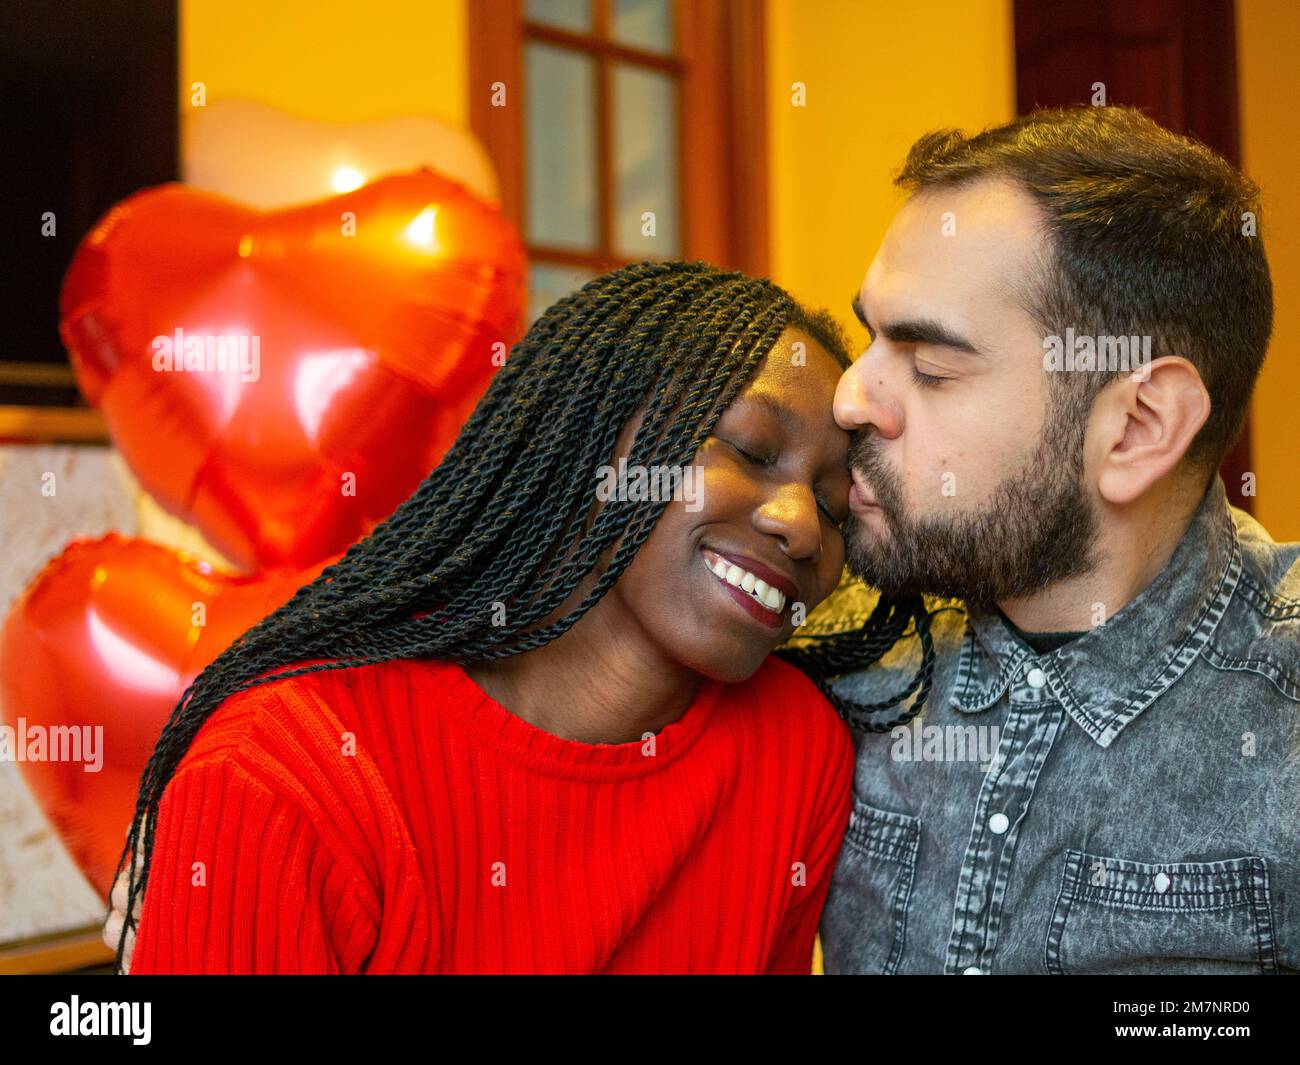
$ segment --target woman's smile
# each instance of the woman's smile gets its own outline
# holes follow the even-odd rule
[[[797,590],[790,581],[759,563],[744,556],[726,556],[702,546],[700,552],[705,566],[733,601],[749,615],[770,630],[778,629],[784,624],[787,602],[797,595]]]

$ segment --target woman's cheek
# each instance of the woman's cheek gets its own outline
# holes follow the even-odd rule
[[[698,514],[706,514],[715,519],[727,510],[729,500],[735,497],[733,478],[729,476],[724,464],[716,460],[711,462],[705,460],[696,467],[701,471],[698,477],[699,495]]]

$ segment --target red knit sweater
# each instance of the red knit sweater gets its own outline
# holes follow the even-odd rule
[[[791,665],[771,657],[750,680],[733,686],[706,679],[690,708],[647,743],[596,745],[567,740],[525,722],[492,699],[459,665],[438,661],[394,661],[274,681],[228,698],[205,723],[162,796],[150,873],[132,962],[131,973],[809,973],[818,920],[850,811],[854,748],[846,728],[809,680]]]

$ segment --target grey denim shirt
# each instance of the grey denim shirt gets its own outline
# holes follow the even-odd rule
[[[1228,504],[1222,479],[1214,478],[1173,555],[1151,585],[1109,619],[1049,654],[1038,655],[1011,633],[996,611],[949,600],[928,600],[937,655],[933,689],[919,716],[891,733],[855,733],[857,756],[852,809],[820,928],[826,973],[1171,973],[1271,973],[1300,970],[1300,544],[1277,544],[1250,515]],[[905,687],[922,656],[913,633],[874,667],[833,680],[837,692],[873,701]],[[876,594],[847,584],[810,616],[801,635],[861,624]]]

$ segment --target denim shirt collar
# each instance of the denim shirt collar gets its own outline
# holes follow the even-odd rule
[[[1171,558],[1150,585],[1104,623],[1049,654],[1039,656],[1013,636],[996,609],[967,603],[968,618],[951,704],[967,714],[986,710],[1000,699],[1023,666],[1030,662],[1046,675],[1046,687],[1081,728],[1101,747],[1108,747],[1124,729],[1183,674],[1213,634],[1235,590],[1242,568],[1241,552],[1222,480],[1216,473]]]

